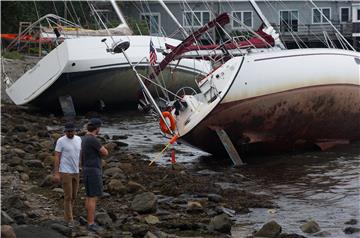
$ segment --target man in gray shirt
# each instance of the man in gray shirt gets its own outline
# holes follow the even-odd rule
[[[86,196],[85,206],[87,210],[87,214],[88,230],[95,231],[99,230],[99,226],[94,222],[96,205],[97,198],[102,196],[103,192],[102,169],[101,156],[107,156],[108,152],[106,148],[102,146],[96,137],[98,135],[102,123],[100,119],[96,118],[92,118],[87,125],[87,131],[88,131],[84,137],[82,137],[82,142],[81,147],[82,153],[81,153],[83,173]]]

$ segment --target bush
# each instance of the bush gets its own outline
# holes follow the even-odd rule
[[[22,60],[24,59],[24,55],[23,55],[20,53],[16,51],[12,51],[6,52],[8,51],[4,51],[3,50],[2,55],[4,58],[13,59],[18,59]]]

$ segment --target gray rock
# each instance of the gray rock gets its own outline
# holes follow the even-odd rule
[[[144,238],[159,238],[159,237],[153,234],[153,233],[149,231],[145,234]]]
[[[40,184],[41,187],[45,187],[52,186],[53,184],[53,179],[52,175],[47,175],[44,179]]]
[[[44,167],[43,163],[39,160],[35,160],[37,159],[33,160],[25,160],[24,163],[26,166],[34,168],[44,168]]]
[[[120,168],[114,167],[112,168],[107,169],[104,171],[104,175],[108,177],[112,177],[117,174],[119,173],[123,173],[123,172]]]
[[[347,227],[343,230],[345,234],[351,234],[360,232],[360,228],[354,227]]]
[[[64,238],[66,237],[56,231],[51,229],[39,226],[33,225],[22,225],[20,226],[14,227],[15,232],[17,237],[26,238],[30,238],[34,237],[39,238]]]
[[[17,154],[18,156],[22,157],[27,153],[23,150],[18,148],[13,148],[13,152]]]
[[[21,197],[17,194],[14,195],[6,199],[6,205],[11,208],[22,209],[26,208],[26,207]]]
[[[216,202],[216,203],[221,202],[223,198],[222,197],[221,195],[215,194],[208,194],[207,196],[209,200],[209,201]]]
[[[14,223],[14,221],[6,212],[2,210],[1,213],[1,224],[4,225],[9,225]]]
[[[140,184],[133,181],[129,181],[127,185],[128,192],[133,193],[140,191],[144,191],[146,190],[145,187]]]
[[[358,221],[357,219],[350,219],[350,220],[344,223],[344,224],[349,225],[355,225],[359,222]]]
[[[111,179],[108,185],[107,186],[108,190],[110,193],[111,194],[124,194],[126,192],[126,188],[125,187],[120,180],[116,179]]]
[[[201,203],[196,201],[188,201],[187,206],[187,211],[190,212],[198,212],[203,211],[203,207]]]
[[[9,166],[14,167],[20,165],[24,164],[23,163],[23,160],[20,158],[16,156],[13,157],[9,160],[7,160]]]
[[[156,195],[151,192],[147,192],[136,195],[135,197],[131,204],[131,208],[136,211],[140,213],[146,213],[155,212],[157,208],[157,199]]]
[[[68,227],[58,223],[55,223],[51,225],[50,228],[68,237],[71,237],[72,229]]]
[[[12,227],[13,226],[7,225],[1,225],[1,237],[4,238],[16,238],[16,235]]]
[[[126,139],[128,138],[128,136],[122,135],[113,135],[112,138],[113,140],[117,140]]]
[[[320,231],[318,232],[313,234],[313,236],[318,237],[327,237],[331,236],[331,233],[327,231]]]
[[[20,175],[20,179],[23,181],[28,181],[29,179],[29,175],[25,173],[21,173]]]
[[[303,232],[306,233],[312,234],[320,231],[320,227],[319,226],[315,221],[311,220],[309,221],[308,222],[304,224],[300,227]]]
[[[212,231],[214,230],[219,231],[225,233],[230,233],[232,224],[232,222],[226,214],[222,214],[212,218],[209,225],[209,230]]]
[[[144,218],[147,223],[151,225],[157,224],[161,222],[160,221],[158,217],[151,215],[149,215]]]
[[[257,232],[256,232],[254,236],[257,237],[269,237],[274,238],[278,236],[281,232],[282,229],[280,225],[275,221],[271,221],[263,225],[263,227]]]
[[[105,212],[100,212],[97,214],[96,215],[95,219],[98,224],[102,226],[109,227],[111,227],[112,223],[113,223],[112,220],[109,215]]]
[[[306,237],[301,235],[295,234],[289,234],[284,233],[280,234],[277,238],[306,238]]]
[[[25,224],[26,222],[27,215],[20,210],[15,208],[11,208],[7,211],[10,216],[11,217],[15,220],[17,224]]]

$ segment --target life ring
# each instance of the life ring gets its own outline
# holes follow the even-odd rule
[[[170,129],[173,131],[177,130],[176,129],[176,122],[174,118],[170,112],[166,111],[162,112],[162,114],[165,119],[169,119],[170,123]],[[160,118],[160,120],[159,124],[162,131],[163,132],[167,134],[170,134],[170,132],[166,125],[166,124],[162,118]]]

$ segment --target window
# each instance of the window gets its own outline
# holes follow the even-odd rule
[[[360,21],[360,9],[357,9],[357,21]]]
[[[280,31],[283,32],[291,32],[289,31],[297,32],[298,30],[298,15],[299,15],[297,10],[283,10],[281,11],[280,12]]]
[[[150,34],[153,35],[159,35],[161,31],[160,28],[160,14],[158,13],[144,13],[142,14],[141,14],[140,18],[145,21],[149,29]]]
[[[340,8],[340,22],[349,22],[350,20],[350,8]]]
[[[192,12],[184,12],[183,15],[183,26],[188,27],[200,27],[203,25],[204,25],[210,21],[210,12],[206,11],[194,11]]]
[[[253,12],[251,11],[233,11],[232,14],[232,26],[234,29],[239,28],[244,28],[242,24],[239,22],[241,22],[245,25],[251,28],[253,27]]]
[[[330,8],[319,8],[319,10],[314,8],[312,14],[313,12],[312,19],[314,24],[325,23],[327,23],[327,19],[326,21],[325,17],[330,20],[331,16],[331,13]]]

